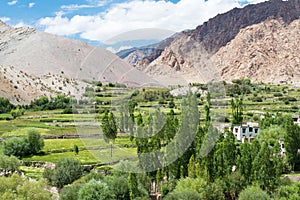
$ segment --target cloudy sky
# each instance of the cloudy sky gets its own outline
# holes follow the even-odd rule
[[[2,0],[0,3],[0,19],[10,25],[15,26],[28,26],[33,27],[39,30],[75,39],[79,39],[96,44],[107,46],[111,45],[115,42],[119,43],[119,48],[124,48],[127,44],[121,42],[119,36],[120,34],[130,40],[134,40],[135,37],[140,39],[144,33],[153,29],[153,34],[147,34],[146,38],[150,41],[161,40],[173,33],[188,29],[192,29],[218,14],[226,12],[235,7],[241,7],[251,3],[257,3],[265,0],[79,0],[75,1],[69,0]],[[132,34],[136,29],[143,29],[136,33]],[[125,33],[130,31],[131,34]]]

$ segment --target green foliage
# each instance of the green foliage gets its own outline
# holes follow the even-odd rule
[[[287,200],[299,200],[300,196],[300,185],[299,183],[295,183],[292,185],[281,186],[280,189],[279,187],[275,195],[277,197],[274,199]]]
[[[28,144],[29,149],[28,154],[29,155],[34,155],[40,152],[44,146],[44,141],[41,137],[40,133],[36,130],[32,129],[33,130],[29,130],[27,134],[27,140],[26,140]]]
[[[279,181],[280,171],[279,167],[280,161],[279,159],[276,159],[279,154],[279,152],[275,150],[271,151],[271,147],[265,142],[263,142],[261,147],[258,153],[253,162],[252,168],[253,170],[254,179],[261,187],[267,189],[265,190],[271,191],[276,187]]]
[[[0,155],[0,169],[8,170],[9,171],[13,171],[17,170],[20,165],[20,160],[13,156],[10,156]]]
[[[72,106],[72,105],[75,100],[62,94],[60,94],[55,97],[51,97],[50,100],[48,97],[44,96],[40,97],[41,98],[36,99],[32,102],[31,103],[29,107],[34,109],[37,110],[48,110],[63,109],[67,108]]]
[[[44,145],[44,140],[41,138],[40,134],[37,130],[31,129],[33,130],[28,130],[27,134],[27,138],[23,137],[17,138],[11,138],[4,141],[3,146],[3,153],[6,155],[10,156],[12,155],[20,158],[31,155],[34,155],[40,152]]]
[[[3,113],[9,113],[14,107],[9,101],[8,99],[1,97],[0,98],[0,114]]]
[[[14,119],[15,118],[16,118],[20,116],[24,115],[25,111],[24,109],[20,109],[19,107],[15,109],[12,109],[10,112],[10,113]]]
[[[72,158],[62,158],[57,164],[55,170],[54,168],[52,184],[60,188],[64,187],[63,186],[71,183],[77,179],[82,175],[82,168],[80,162]]]
[[[111,175],[113,176],[106,176],[104,179],[104,180],[108,185],[110,189],[110,190],[114,195],[116,199],[130,199],[130,195],[128,183],[127,181],[128,181],[127,177],[123,175],[121,176]]]
[[[164,198],[167,200],[182,200],[186,199],[191,200],[198,200],[202,199],[199,193],[196,193],[198,192],[192,189],[186,188],[185,190],[178,192],[173,192],[169,194]]]
[[[13,137],[15,138],[11,138],[4,141],[3,144],[2,149],[3,147],[3,153],[8,156],[15,156],[19,158],[21,158],[27,155],[28,155],[29,149],[28,143],[26,139],[27,138],[19,138]]]
[[[259,188],[260,187],[255,186],[252,186],[248,187],[240,193],[239,198],[239,200],[270,200],[270,198],[268,194],[264,191]]]
[[[225,195],[223,193],[223,188],[221,188],[221,186],[216,183],[211,183],[207,185],[206,189],[204,194],[201,195],[205,198],[203,199],[212,200],[217,200],[215,199],[221,200],[225,200]]]
[[[46,185],[42,180],[38,182],[32,182],[18,175],[14,174],[10,177],[1,177],[0,180],[0,198],[1,200],[14,199],[22,199],[39,200],[43,199],[45,200],[54,199],[52,193],[47,190],[46,189]]]
[[[200,194],[200,193],[204,193],[207,185],[205,180],[200,178],[192,179],[194,178],[183,178],[185,179],[180,179],[177,184],[174,190],[174,192],[182,192],[186,190],[186,189],[190,189],[195,191]]]
[[[168,105],[169,108],[175,108],[175,104],[174,101],[170,101]]]
[[[284,138],[285,132],[286,130],[281,126],[276,125],[272,125],[268,127],[267,127],[264,129],[260,130],[258,137],[259,140],[263,141],[267,141],[271,139],[279,141],[279,140]]]
[[[128,178],[128,185],[129,189],[130,199],[135,199],[133,198],[138,197],[138,183],[137,179],[136,174],[132,173],[129,173]]]
[[[243,100],[240,98],[235,98],[234,100],[232,99],[230,103],[231,104],[232,114],[232,125],[234,125],[241,124],[241,123],[243,120]]]
[[[80,184],[73,184],[75,185],[70,185],[63,187],[63,188],[60,192],[59,199],[62,200],[77,200],[79,198],[78,193],[80,189],[83,186]]]
[[[79,149],[77,145],[75,143],[74,148],[75,155],[78,155],[79,151]]]
[[[115,119],[114,114],[111,112],[106,111],[102,119],[102,130],[104,135],[104,139],[108,144],[111,140],[114,141],[117,136],[117,127]]]
[[[300,157],[297,152],[298,152],[298,149],[300,149],[300,127],[297,125],[292,123],[294,122],[290,119],[288,122],[287,120],[285,125],[286,133],[284,137],[285,146],[286,152],[287,160],[292,167],[293,170],[298,169],[300,169]]]
[[[93,179],[91,180],[80,188],[78,195],[78,199],[81,200],[96,200],[94,199],[101,200],[105,200],[109,199],[113,200],[116,199],[114,193],[111,191],[106,183],[100,180],[97,181]]]

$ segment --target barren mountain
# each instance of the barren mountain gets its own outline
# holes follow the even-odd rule
[[[91,80],[101,81],[105,83],[112,82],[116,82],[123,83],[129,86],[154,85],[159,84],[143,73],[137,70],[107,50],[79,41],[68,39],[54,35],[42,32],[29,28],[13,28],[0,21],[0,66],[4,69],[12,66],[13,70],[12,74],[22,72],[34,77],[38,77],[46,81],[45,76],[60,78],[60,82],[64,79],[81,81],[84,80]],[[43,88],[34,88],[30,89],[31,93],[26,90],[22,91],[29,96],[19,98],[20,102],[22,100],[26,101],[46,92]],[[62,92],[56,81],[53,88],[51,83],[50,85],[52,93]],[[22,94],[5,91],[6,95],[12,98]],[[71,95],[75,95],[79,91],[70,89],[65,91]],[[17,74],[11,78],[8,82],[15,82],[16,75],[21,76],[21,74]],[[34,83],[26,77],[26,81]],[[15,97],[14,101],[17,101]]]
[[[156,51],[161,53],[152,54],[138,63],[137,68],[158,79],[165,80],[169,84],[174,84],[183,82],[206,82],[216,80],[225,80],[229,81],[236,78],[242,78],[247,77],[255,81],[279,83],[289,81],[295,81],[299,80],[299,46],[299,31],[298,22],[300,15],[300,2],[296,0],[283,1],[279,0],[271,0],[259,4],[249,5],[242,8],[236,8],[226,13],[218,15],[202,25],[193,30],[185,31],[177,35],[164,48]],[[168,77],[176,77],[179,79],[171,79],[168,82]]]
[[[52,96],[58,94],[63,94],[67,95],[72,96],[78,99],[81,99],[86,87],[86,86],[90,85],[82,81],[63,77],[62,75],[55,75],[49,74],[37,77],[38,76],[31,75],[21,70],[16,69],[12,66],[6,67],[0,66],[0,96],[9,99],[11,103],[16,104],[29,104],[31,100],[32,100],[41,96]]]
[[[287,25],[283,20],[270,19],[264,22],[242,29],[236,37],[228,44],[220,49],[213,57],[213,59],[217,69],[220,69],[222,78],[225,80],[231,80],[237,78],[249,77],[254,81],[258,82],[260,81],[274,83],[278,83],[295,82],[300,81],[300,45],[300,19],[294,21]]]

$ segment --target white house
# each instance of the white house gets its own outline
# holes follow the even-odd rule
[[[245,142],[246,140],[250,142],[251,141],[259,134],[259,127],[258,123],[254,123],[248,122],[249,123],[243,122],[242,125],[236,126],[234,126],[232,131],[235,136],[239,142]]]
[[[284,142],[281,138],[279,141],[280,147],[280,153],[282,157],[285,157],[285,153]]]

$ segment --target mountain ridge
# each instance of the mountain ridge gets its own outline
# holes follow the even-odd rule
[[[226,61],[219,60],[215,57],[231,59],[230,52],[223,52],[224,56],[219,53],[220,49],[224,48],[231,44],[239,36],[240,32],[253,26],[260,24],[262,26],[258,29],[264,29],[265,22],[272,20],[277,20],[281,25],[273,28],[281,28],[282,34],[288,35],[288,32],[281,27],[285,26],[291,28],[297,35],[299,33],[294,30],[290,24],[299,19],[300,15],[300,2],[296,0],[283,1],[279,0],[272,0],[252,5],[248,5],[243,8],[235,8],[225,13],[218,15],[199,26],[195,29],[181,32],[167,45],[163,49],[156,50],[159,54],[153,54],[148,57],[140,59],[136,67],[153,77],[162,76],[159,78],[164,79],[171,75],[176,74],[187,82],[207,82],[221,80],[231,81],[234,78],[241,78],[246,77],[258,82],[267,80],[274,83],[290,81],[296,81],[289,72],[289,77],[284,77],[276,72],[277,76],[272,76],[272,80],[262,76],[254,77],[256,73],[248,70],[247,73],[239,73],[239,72],[234,64],[223,66]],[[258,65],[262,63],[267,63],[268,60],[272,60],[273,65],[267,68],[266,64],[263,64],[264,73],[270,75],[267,71],[277,71],[276,61],[278,63],[282,55],[276,54],[271,54],[277,58],[265,57],[254,61],[249,59],[249,55],[245,54],[239,56],[239,61],[246,66],[253,64]],[[232,49],[233,57],[239,52],[239,46],[236,42],[236,47],[227,48],[227,50]],[[289,43],[284,44],[279,41],[274,41],[276,45],[296,45],[293,40],[289,40]],[[243,45],[243,52],[253,51],[256,49],[250,49],[250,45]],[[288,66],[293,68],[298,69],[298,62],[292,66]],[[206,73],[215,71],[214,77]],[[200,55],[196,50],[198,47],[203,55]],[[289,48],[285,48],[285,54],[289,53]],[[207,65],[210,65],[211,70],[208,70]],[[178,49],[182,41],[181,48],[183,50]],[[243,36],[249,38],[249,34]],[[203,77],[211,77],[204,80]],[[267,45],[274,45],[269,42]],[[227,72],[231,72],[229,77]],[[202,61],[198,60],[201,56]],[[285,66],[289,65],[286,61]],[[237,40],[242,42],[241,38]],[[295,41],[299,41],[296,38],[296,34]],[[268,29],[269,33],[272,30]],[[258,35],[257,42],[260,36]],[[187,44],[191,45],[189,48]]]
[[[21,71],[31,76],[43,79],[47,82],[47,76],[51,76],[63,81],[64,79],[75,80],[82,83],[82,80],[95,81],[100,81],[106,84],[110,82],[115,83],[122,83],[130,87],[153,86],[159,86],[160,84],[151,78],[123,61],[115,55],[107,50],[92,45],[84,42],[65,38],[36,30],[31,28],[13,28],[2,22],[0,24],[0,66],[3,68],[13,67],[15,71],[9,82],[14,82]],[[16,101],[14,94],[10,94],[10,98],[14,102],[20,103],[24,102],[28,103],[33,98],[39,96],[29,92],[39,90],[38,94],[44,94],[41,88],[33,88],[27,91],[27,95],[33,97],[31,98],[25,97],[26,93],[20,91],[17,93],[24,95],[17,99],[21,101]],[[58,85],[45,93],[48,95],[56,94],[62,91]],[[77,92],[76,90],[66,91],[66,95],[74,96]],[[54,87],[58,82],[58,80],[54,82]]]

